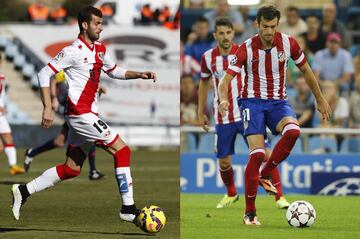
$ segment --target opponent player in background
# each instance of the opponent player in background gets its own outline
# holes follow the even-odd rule
[[[13,200],[12,211],[15,219],[19,220],[21,207],[30,195],[53,186],[61,181],[78,176],[88,152],[94,142],[111,154],[114,158],[115,175],[122,200],[122,205],[119,215],[122,220],[130,222],[136,222],[136,218],[139,212],[134,204],[132,179],[130,169],[130,149],[122,139],[102,120],[98,116],[98,91],[101,71],[106,72],[110,77],[122,80],[141,79],[156,81],[156,75],[152,72],[139,72],[127,70],[119,67],[110,59],[110,55],[103,44],[97,41],[103,29],[103,20],[101,11],[94,7],[89,6],[82,9],[78,15],[78,22],[80,30],[78,37],[71,45],[66,47],[38,73],[43,104],[42,127],[48,128],[52,125],[53,117],[50,90],[50,80],[53,75],[64,69],[69,85],[65,118],[69,127],[68,144],[65,163],[48,169],[40,176],[26,184],[13,184],[12,189]]]
[[[227,18],[218,18],[215,23],[215,28],[213,34],[218,46],[205,52],[201,60],[201,80],[199,86],[199,94],[198,113],[199,123],[207,133],[209,129],[209,122],[205,113],[205,109],[210,82],[209,81],[212,77],[214,89],[214,117],[216,125],[215,127],[216,135],[215,139],[216,155],[219,160],[220,175],[225,186],[226,186],[227,192],[222,199],[217,205],[217,208],[223,208],[228,206],[239,199],[234,181],[234,174],[231,162],[231,157],[234,153],[234,147],[237,134],[243,135],[244,130],[239,108],[237,101],[242,85],[242,73],[237,74],[229,86],[228,96],[229,102],[229,114],[225,115],[220,115],[218,108],[219,103],[218,88],[219,82],[231,62],[234,58],[239,46],[233,43],[234,31],[232,22]],[[280,176],[277,167],[272,173],[272,182],[276,186],[278,193],[275,197],[276,204],[278,208],[286,208],[290,205],[283,196]],[[267,144],[266,151],[267,155],[270,155],[269,145]]]
[[[54,75],[53,79],[51,80],[50,87],[52,103],[53,110],[61,115],[65,113],[67,97],[68,86],[65,75],[63,70]],[[25,153],[24,168],[27,173],[33,160],[35,156],[47,151],[64,146],[67,139],[69,128],[66,122],[62,126],[61,132],[54,138],[49,140],[43,144],[33,148],[26,149]],[[89,180],[96,180],[100,179],[105,176],[96,169],[95,158],[95,148],[96,150],[95,144],[91,147],[87,156],[89,163]],[[101,86],[99,89],[99,97],[104,90]]]
[[[24,169],[17,165],[17,155],[16,150],[11,132],[11,129],[9,125],[5,116],[7,112],[6,111],[6,107],[5,103],[6,97],[6,88],[5,75],[0,72],[0,139],[1,137],[0,144],[0,152],[4,151],[8,160],[8,163],[10,167],[9,172],[12,175],[24,173]],[[0,53],[0,65],[1,67],[2,60],[2,56]]]
[[[296,116],[286,98],[285,75],[288,59],[292,58],[303,74],[316,99],[318,109],[324,119],[328,121],[331,109],[321,93],[318,83],[304,55],[297,42],[290,36],[276,32],[281,14],[274,6],[264,6],[259,9],[256,17],[259,33],[243,43],[237,51],[233,60],[219,86],[219,110],[223,116],[230,113],[230,102],[228,88],[232,79],[240,73],[243,66],[245,71],[244,85],[241,92],[239,100],[240,109],[244,126],[244,134],[247,138],[250,150],[250,157],[245,172],[245,194],[246,208],[243,222],[247,225],[261,225],[256,214],[255,200],[259,183],[268,193],[275,194],[279,193],[270,181],[271,173],[281,162],[287,158],[300,134],[300,130]],[[265,153],[264,132],[267,126],[275,135],[281,132],[282,136],[275,146],[273,151],[259,175],[260,166],[266,157]]]

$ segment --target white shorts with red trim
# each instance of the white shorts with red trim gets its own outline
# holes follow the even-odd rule
[[[92,113],[87,113],[82,115],[70,116],[66,115],[65,119],[69,126],[69,130],[67,143],[76,147],[84,144],[93,143],[104,146],[109,146],[113,144],[119,136],[112,130],[108,124],[107,124],[96,115]]]
[[[11,129],[9,125],[7,120],[4,115],[0,115],[0,134],[2,134],[11,133]]]

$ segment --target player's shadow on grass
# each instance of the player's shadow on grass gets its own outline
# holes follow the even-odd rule
[[[21,231],[48,232],[59,232],[72,233],[91,234],[113,235],[135,236],[154,237],[152,236],[156,236],[152,234],[141,233],[121,232],[103,232],[87,231],[67,230],[49,229],[45,229],[25,228],[4,228],[0,227],[0,233],[14,232]]]

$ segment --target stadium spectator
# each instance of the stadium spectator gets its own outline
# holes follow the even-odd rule
[[[193,31],[188,35],[186,44],[185,45],[185,54],[190,56],[194,58],[196,61],[200,62],[201,60],[202,54],[207,50],[211,48],[213,44],[213,40],[211,35],[209,33],[209,23],[207,19],[203,17],[199,17],[193,26]]]
[[[198,96],[196,86],[194,80],[191,75],[185,75],[181,78],[180,99],[180,124],[183,125],[189,125],[198,126],[197,109]]]
[[[358,128],[360,129],[360,87],[360,78],[357,78],[355,84],[355,89],[352,93],[350,97],[349,104],[350,105],[349,126],[351,128]]]
[[[250,9],[249,6],[241,6],[239,9],[239,10],[242,15],[244,23],[244,30],[240,36],[239,34],[234,38],[234,42],[240,44],[246,40],[250,38],[258,32],[257,29],[256,24],[257,23],[249,18],[249,13]]]
[[[295,84],[298,78],[302,76],[302,74],[298,67],[297,67],[295,63],[291,58],[288,62],[287,77],[287,83],[289,87],[293,87]],[[309,65],[311,65],[313,60],[314,56],[309,50],[306,44],[304,37],[300,36],[299,36],[295,38],[297,41],[299,45],[302,50],[308,61]]]
[[[203,0],[190,0],[189,5],[189,7],[187,8],[192,9],[204,9],[205,7],[205,1]]]
[[[319,20],[315,15],[311,15],[306,18],[307,29],[309,30],[302,35],[304,36],[306,41],[306,45],[307,45],[309,50],[314,54],[318,51],[325,48],[326,37],[320,28],[320,25]]]
[[[322,14],[323,12],[323,20],[321,21],[320,28],[324,33],[326,35],[332,32],[336,32],[340,35],[343,40],[343,46],[348,49],[351,45],[351,39],[348,35],[346,31],[346,26],[340,21],[336,19],[336,15],[337,11],[336,6],[334,3],[326,3],[328,4],[324,4]]]
[[[296,81],[295,83],[296,95],[292,98],[289,99],[290,104],[293,108],[293,109],[296,114],[299,124],[300,127],[307,128],[311,128],[313,127],[312,122],[313,117],[316,111],[315,110],[315,101],[313,96],[311,93],[310,89],[306,83],[304,77],[299,77]]]
[[[102,12],[103,16],[103,20],[105,25],[109,24],[109,22],[113,16],[113,10],[111,6],[109,5],[111,4],[104,4],[100,6],[99,9]]]
[[[350,112],[349,111],[349,103],[346,98],[339,95],[339,89],[335,82],[329,80],[325,80],[321,85],[325,98],[329,104],[332,110],[332,113],[330,117],[330,121],[324,121],[322,118],[320,122],[320,127],[325,128],[346,128],[348,124],[349,116]],[[337,140],[337,148],[340,149],[341,142],[344,138],[343,136],[338,134],[334,135],[330,134],[321,135],[322,138],[331,138]]]
[[[227,1],[228,0],[218,0],[215,9],[211,10],[210,11],[205,13],[204,16],[209,22],[209,26],[212,33],[215,29],[215,22],[218,17],[228,17],[233,24],[235,32],[235,36],[240,35],[244,30],[244,23],[242,15],[238,12],[238,11],[230,9],[230,7]]]
[[[306,32],[307,30],[307,26],[304,20],[300,18],[300,13],[298,8],[293,6],[289,6],[286,10],[286,19],[281,20],[279,24],[279,31],[286,34],[296,37]]]
[[[51,11],[50,16],[51,20],[56,24],[64,24],[66,20],[67,14],[67,12],[65,8],[64,8],[59,4],[57,4],[54,9],[54,10]]]
[[[349,116],[349,104],[346,98],[339,95],[339,89],[335,82],[330,80],[325,80],[321,85],[324,95],[332,110],[332,114],[330,119],[331,120],[326,122],[322,120],[321,123],[321,127],[342,128],[346,127],[347,125],[348,120]]]
[[[28,13],[31,21],[36,24],[44,24],[47,22],[49,15],[49,8],[42,3],[42,1],[38,1],[38,2],[31,4],[28,8]]]
[[[312,67],[317,78],[321,80],[330,80],[335,82],[339,87],[340,93],[345,95],[349,93],[351,76],[354,72],[353,64],[350,52],[346,50],[341,48],[341,36],[335,32],[331,32],[327,37],[326,48],[317,52],[315,55]]]
[[[170,10],[168,6],[164,6],[162,10],[160,10],[159,15],[157,18],[157,21],[161,24],[162,24],[170,20],[170,16],[171,16]]]
[[[141,9],[141,23],[146,24],[150,24],[153,20],[153,12],[150,6],[150,4],[145,4]]]
[[[190,74],[194,75],[199,73],[200,71],[200,63],[190,56],[185,54],[184,51],[184,44],[182,40],[180,42],[180,71],[181,77],[186,74]]]

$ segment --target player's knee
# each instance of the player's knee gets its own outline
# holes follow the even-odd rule
[[[77,169],[72,168],[65,164],[61,164],[63,165],[57,165],[56,168],[58,175],[61,180],[65,180],[68,179],[73,178],[79,175],[81,171],[81,169],[77,170]]]
[[[219,161],[219,165],[220,169],[224,170],[229,168],[230,166],[231,168],[231,164],[230,160],[220,159]]]
[[[129,167],[130,165],[130,161],[131,151],[129,147],[127,145],[119,150],[114,154],[115,166],[116,168],[121,167]]]
[[[285,126],[282,132],[282,135],[286,137],[291,140],[295,140],[300,136],[301,130],[300,132],[300,128],[297,124],[293,123],[290,123]]]

